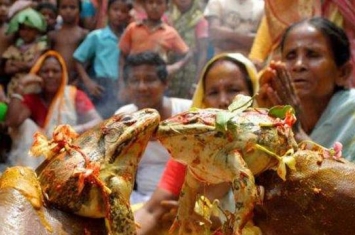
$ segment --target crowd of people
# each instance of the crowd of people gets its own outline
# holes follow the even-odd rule
[[[116,113],[131,112],[145,108],[155,108],[163,120],[192,107],[226,109],[237,93],[255,97],[254,106],[264,108],[286,104],[292,105],[296,111],[297,121],[294,127],[296,141],[310,140],[329,148],[337,142],[343,143],[343,157],[350,161],[355,161],[355,92],[352,88],[355,80],[353,65],[355,60],[355,1],[329,1],[295,1],[285,7],[285,1],[271,0],[173,0],[169,2],[165,0],[92,0],[24,1],[0,0],[0,103],[4,108],[0,108],[0,160],[3,166],[26,165],[35,168],[40,162],[27,155],[33,133],[39,130],[49,135],[56,125],[66,123],[71,124],[79,134]],[[144,152],[136,177],[136,186],[130,203],[144,203],[135,213],[135,219],[140,225],[139,234],[146,234],[158,225],[160,218],[171,209],[163,206],[162,201],[176,201],[183,183],[186,167],[170,159],[169,154],[160,143],[152,139]],[[228,198],[229,185],[207,186],[208,195],[213,198]]]

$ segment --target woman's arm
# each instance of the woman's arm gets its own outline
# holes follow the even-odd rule
[[[23,103],[23,97],[22,95],[23,93],[20,88],[16,88],[14,93],[11,95],[5,120],[5,125],[12,128],[16,128],[20,126],[25,120],[26,119],[30,117],[31,113],[30,109]]]
[[[7,126],[15,128],[21,125],[25,120],[31,116],[31,111],[28,107],[23,101],[24,89],[29,85],[34,84],[38,84],[42,83],[42,78],[38,76],[32,74],[28,74],[20,78],[18,85],[15,87],[14,92],[10,97],[9,106],[6,117],[5,122]]]

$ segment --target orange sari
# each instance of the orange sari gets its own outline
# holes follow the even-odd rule
[[[61,65],[62,69],[62,79],[61,84],[56,94],[49,107],[48,113],[44,125],[43,130],[49,137],[56,126],[60,124],[65,123],[71,125],[77,125],[77,119],[75,105],[76,87],[67,85],[68,79],[67,69],[64,60],[60,54],[55,51],[51,50],[41,56],[36,62],[32,68],[30,73],[37,75],[43,64],[45,60],[49,57],[53,56],[58,60]]]

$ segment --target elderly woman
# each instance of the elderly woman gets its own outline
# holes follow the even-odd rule
[[[348,38],[343,30],[325,18],[312,18],[294,24],[287,29],[280,43],[282,62],[272,62],[260,78],[260,89],[258,99],[258,105],[268,107],[281,104],[290,104],[295,108],[298,122],[294,129],[298,141],[309,139],[326,147],[331,147],[337,142],[343,143],[343,157],[349,160],[355,160],[355,127],[354,111],[355,107],[355,90],[347,88],[348,80],[352,70],[352,66],[350,60],[351,56]]]
[[[67,85],[68,76],[64,60],[56,51],[48,51],[40,57],[32,68],[29,75],[22,78],[11,97],[5,123],[9,127],[13,142],[12,150],[10,156],[10,165],[26,165],[36,167],[38,162],[27,157],[27,153],[31,144],[34,131],[39,130],[50,136],[54,128],[60,124],[70,124],[79,134],[99,123],[101,119],[89,98],[81,91],[72,86]],[[35,84],[40,85],[40,89],[38,93],[24,94],[25,87]]]

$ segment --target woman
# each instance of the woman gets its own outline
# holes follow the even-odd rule
[[[191,98],[193,94],[193,90],[191,93],[191,89],[198,81],[200,72],[207,61],[208,41],[208,23],[203,14],[199,0],[174,0],[169,10],[169,14],[172,24],[182,38],[191,50],[193,52],[193,56],[191,62],[182,67],[179,71],[171,76],[169,88],[169,95],[174,97]]]
[[[266,62],[270,58],[279,59],[279,47],[281,38],[284,30],[292,24],[307,18],[321,16],[328,19],[343,28],[350,40],[352,54],[355,54],[355,15],[354,0],[323,0],[321,1],[309,0],[287,1],[279,0],[265,0],[265,14],[260,25],[250,53],[249,58],[258,63]],[[354,87],[355,83],[355,71],[353,71],[353,78],[350,82]],[[353,55],[352,60],[353,66],[355,63],[355,58]]]
[[[241,94],[252,95],[258,88],[256,77],[256,70],[254,66],[249,60],[239,53],[225,53],[216,56],[211,59],[204,68],[193,99],[193,107],[206,108],[208,107],[226,109],[236,95]],[[161,217],[170,210],[169,206],[160,202],[170,200],[177,201],[184,179],[186,167],[180,163],[169,159],[166,167],[159,184],[155,191],[147,203],[141,208],[135,212],[135,220],[141,227],[137,230],[138,234],[147,234],[153,230],[160,222]],[[218,185],[209,190],[211,197],[218,198],[222,198],[229,189],[229,185]]]
[[[294,127],[295,134],[298,141],[309,139],[328,148],[332,147],[337,141],[343,143],[343,157],[351,160],[355,160],[355,147],[354,143],[355,129],[354,111],[355,107],[355,90],[346,88],[352,69],[349,41],[344,31],[325,18],[314,18],[295,23],[287,29],[280,42],[281,56],[283,62],[273,62],[260,77],[260,90],[257,98],[259,106],[266,107],[282,104],[290,104],[295,108],[298,122]]]
[[[13,142],[12,150],[10,155],[11,165],[26,165],[36,167],[39,162],[28,157],[27,153],[30,147],[32,140],[32,136],[37,129],[42,130],[49,138],[54,128],[60,124],[70,124],[79,133],[84,132],[100,122],[101,118],[95,109],[88,97],[81,91],[72,86],[67,85],[68,77],[65,63],[62,57],[56,51],[48,51],[40,57],[32,68],[29,75],[22,78],[11,97],[5,123],[9,127]],[[41,84],[40,93],[24,94],[24,90],[28,85]]]

